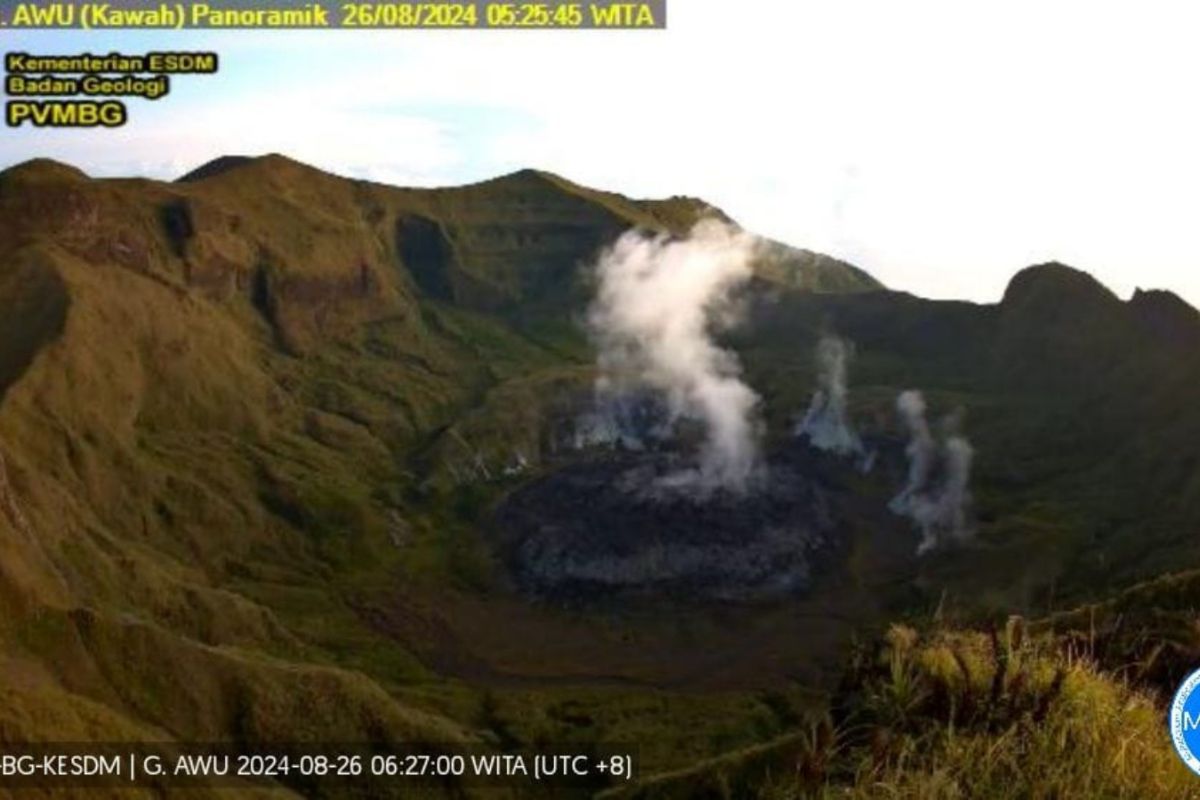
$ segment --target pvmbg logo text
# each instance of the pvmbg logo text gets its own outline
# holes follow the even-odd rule
[[[1172,740],[1180,757],[1189,768],[1200,775],[1200,670],[1196,670],[1186,679],[1177,691],[1171,706],[1169,722]]]

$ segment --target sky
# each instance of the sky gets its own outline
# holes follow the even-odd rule
[[[214,49],[222,59],[219,75],[175,77],[170,95],[159,101],[130,100],[130,124],[117,130],[0,130],[0,167],[41,155],[69,162],[96,176],[131,174],[171,179],[218,155],[278,152],[341,174],[405,185],[460,185],[524,167],[544,168],[586,185],[644,198],[683,194],[704,197],[754,232],[851,261],[892,287],[929,297],[995,302],[1017,269],[1053,259],[1087,270],[1124,298],[1136,288],[1169,288],[1200,307],[1200,104],[1199,5],[1189,2],[846,0],[670,0],[666,31],[444,31],[0,32],[3,49],[45,53]]]

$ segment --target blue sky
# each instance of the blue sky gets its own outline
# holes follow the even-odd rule
[[[74,163],[94,175],[136,174],[170,178],[220,154],[279,151],[335,172],[400,184],[429,185],[469,182],[525,166],[549,169],[582,183],[638,196],[697,195],[714,202],[752,230],[853,261],[892,286],[928,296],[995,301],[1016,269],[1053,258],[1087,269],[1124,297],[1136,287],[1170,288],[1200,306],[1200,238],[1193,234],[1200,205],[1200,108],[1195,100],[1200,12],[1187,2],[1095,3],[1014,1],[989,5],[936,0],[872,1],[673,0],[668,31],[615,32],[383,31],[1,33],[5,50],[48,52],[214,49],[223,57],[220,75],[176,77],[170,96],[157,102],[131,100],[131,124],[117,131],[7,131],[0,135],[0,166],[43,155]]]

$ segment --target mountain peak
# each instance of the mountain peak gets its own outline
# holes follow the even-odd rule
[[[1168,290],[1136,288],[1129,302],[1131,305],[1149,308],[1172,309],[1179,313],[1200,317],[1200,311],[1176,294]]]
[[[1088,273],[1058,262],[1049,262],[1025,268],[1017,273],[1010,281],[1001,302],[1002,307],[1023,306],[1033,304],[1071,302],[1077,303],[1102,304],[1120,302],[1114,293]]]
[[[555,182],[563,180],[561,177],[547,171],[531,167],[525,167],[498,177],[497,180],[504,180],[508,179],[521,180],[530,180],[534,179]]]
[[[1157,337],[1160,341],[1189,346],[1194,346],[1200,339],[1200,312],[1174,293],[1166,290],[1143,290],[1138,288],[1128,302],[1129,307],[1145,329]]]
[[[234,154],[220,156],[209,161],[194,169],[177,179],[179,183],[195,182],[244,169],[256,169],[272,173],[301,170],[336,178],[330,173],[308,164],[278,153],[268,153],[256,156],[238,155]]]
[[[538,187],[569,191],[576,186],[568,180],[548,171],[530,167],[526,167],[468,184],[458,188],[483,187],[491,186],[498,187]]]
[[[246,166],[254,161],[254,157],[239,155],[224,155],[207,162],[178,178],[177,182],[190,182],[212,177]]]
[[[81,170],[73,166],[47,158],[35,158],[11,166],[0,172],[0,181],[16,177],[34,180],[44,180],[75,181],[88,180],[89,176]]]

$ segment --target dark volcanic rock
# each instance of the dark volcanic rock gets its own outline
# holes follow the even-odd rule
[[[809,586],[815,570],[834,556],[839,537],[834,507],[839,488],[813,476],[811,451],[799,444],[774,457],[754,490],[742,495],[719,490],[705,494],[670,486],[671,478],[685,468],[670,454],[617,454],[565,468],[518,491],[498,509],[496,521],[508,567],[522,590],[534,595],[575,602],[629,595],[666,595],[695,600],[754,601],[797,595]]]
[[[1153,336],[1156,342],[1181,349],[1192,349],[1200,342],[1200,312],[1172,292],[1160,290],[1147,290],[1136,289],[1128,304],[1143,328]]]

